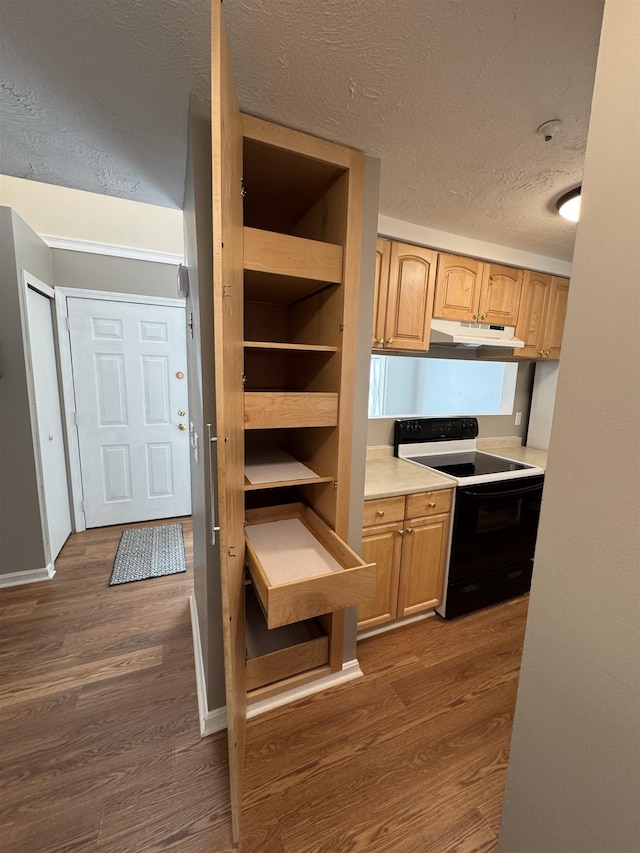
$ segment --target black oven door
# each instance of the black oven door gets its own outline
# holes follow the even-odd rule
[[[539,518],[544,475],[457,487],[449,575],[449,583],[462,580],[527,562],[533,559]]]

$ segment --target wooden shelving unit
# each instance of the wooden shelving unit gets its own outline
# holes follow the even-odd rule
[[[366,564],[344,544],[348,536],[352,438],[364,169],[364,156],[358,152],[239,113],[220,3],[212,6],[212,48],[213,328],[215,359],[218,521],[231,795],[234,835],[238,839],[247,704],[343,669],[344,609],[371,597],[376,567]],[[312,537],[307,547],[289,554],[288,564],[302,573],[283,584],[273,580],[265,566],[274,547],[285,556],[298,537],[299,525]],[[269,529],[269,548],[251,541],[251,526]],[[318,561],[332,561],[337,569],[324,574],[308,568]],[[284,455],[291,474],[278,474]],[[253,581],[246,584],[245,564],[252,569]],[[287,521],[297,525],[294,536]],[[254,591],[262,605],[255,606]]]

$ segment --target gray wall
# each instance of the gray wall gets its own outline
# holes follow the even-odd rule
[[[522,412],[522,423],[515,427],[513,415],[478,416],[480,438],[492,437],[515,436],[523,439],[526,435],[535,363],[530,361],[519,362],[514,404],[514,412]],[[371,418],[368,423],[367,446],[393,445],[394,418]],[[368,373],[366,380],[368,386]]]
[[[174,298],[178,296],[176,284],[177,265],[168,264],[59,249],[51,249],[52,263],[57,286],[149,296]]]
[[[501,853],[628,853],[640,850],[640,461],[638,427],[640,420],[640,159],[640,3],[627,0],[606,0],[584,172],[582,212],[577,234],[546,481],[499,846]]]
[[[0,207],[0,574],[37,570],[47,566],[36,476],[36,469],[27,386],[27,370],[25,361],[18,290],[22,286],[21,271],[25,269],[49,285],[53,284],[49,248],[9,207]]]

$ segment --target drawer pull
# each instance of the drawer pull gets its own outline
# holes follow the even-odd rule
[[[377,515],[381,517],[383,517],[385,513],[386,512],[382,509],[380,509],[377,511]]]
[[[405,531],[402,529],[400,529],[397,531],[398,535],[403,535]]]
[[[435,508],[436,506],[436,502],[432,501],[429,502],[429,507],[431,508]]]
[[[413,529],[412,528],[408,528],[406,532],[409,534],[412,534],[413,533]]]

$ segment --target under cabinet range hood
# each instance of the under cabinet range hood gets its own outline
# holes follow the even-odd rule
[[[515,327],[495,324],[486,324],[433,318],[431,322],[431,343],[438,344],[445,344],[462,347],[488,347],[519,348],[525,347],[524,341],[514,337]]]

